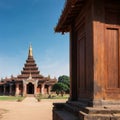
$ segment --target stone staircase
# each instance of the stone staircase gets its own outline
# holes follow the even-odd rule
[[[33,94],[27,94],[27,97],[35,97],[35,95]]]
[[[52,120],[120,120],[120,105],[119,107],[117,106],[99,107],[85,107],[85,105],[79,102],[80,103],[76,102],[69,102],[65,103],[54,103],[53,113],[53,117],[54,119]]]
[[[65,103],[54,103],[53,114],[53,120],[79,120],[79,119],[77,115],[77,111],[75,112],[74,108],[72,108],[69,104]]]
[[[37,103],[37,99],[34,97],[26,97],[22,102],[22,103],[26,103],[30,104]]]

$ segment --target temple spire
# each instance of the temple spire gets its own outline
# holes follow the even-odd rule
[[[31,43],[29,49],[29,53],[28,57],[33,57],[32,47]]]

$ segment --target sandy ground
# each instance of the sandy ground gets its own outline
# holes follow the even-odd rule
[[[19,102],[14,102],[0,101],[0,109],[5,109],[8,111],[2,115],[2,119],[1,117],[0,120],[52,120],[52,112],[53,102],[65,102],[65,100],[42,100],[41,102],[37,102],[37,100],[33,97],[28,97],[23,100],[25,101]]]

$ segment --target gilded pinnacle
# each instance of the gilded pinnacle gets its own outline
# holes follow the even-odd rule
[[[29,55],[28,56],[32,57],[33,56],[32,49],[32,45],[30,43],[29,51]]]

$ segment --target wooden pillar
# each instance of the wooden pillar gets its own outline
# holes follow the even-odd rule
[[[71,28],[72,28],[71,32],[70,36],[71,34],[70,39],[70,77],[71,75],[70,80],[70,89],[71,87],[70,95],[70,99],[74,101],[77,100],[77,43],[76,45],[77,41],[75,38],[76,38],[74,30],[74,25],[72,25]]]
[[[37,95],[37,86],[38,85],[34,84],[34,95]]]
[[[26,96],[27,92],[26,90],[27,84],[25,83],[23,83],[23,96]]]
[[[2,87],[2,93],[4,96],[4,84]]]
[[[38,84],[38,80],[36,80],[36,82],[34,84],[34,95],[36,96],[38,93],[37,88]]]
[[[43,96],[44,92],[44,87],[46,86],[43,84],[45,83],[41,84],[41,93]]]
[[[38,95],[40,92],[40,86],[37,85],[37,89],[36,87],[37,91],[36,89]]]
[[[1,90],[2,92],[2,87],[0,85],[0,94],[2,93]]]
[[[12,84],[10,84],[9,87],[9,95],[12,95]]]
[[[48,94],[51,94],[51,86],[48,86]]]
[[[16,90],[15,95],[18,96],[19,94],[19,83],[16,83]]]
[[[20,85],[20,95],[23,95],[23,87],[21,82]]]
[[[4,96],[6,93],[6,85],[4,85]]]
[[[1,85],[1,93],[3,96],[3,85]]]

